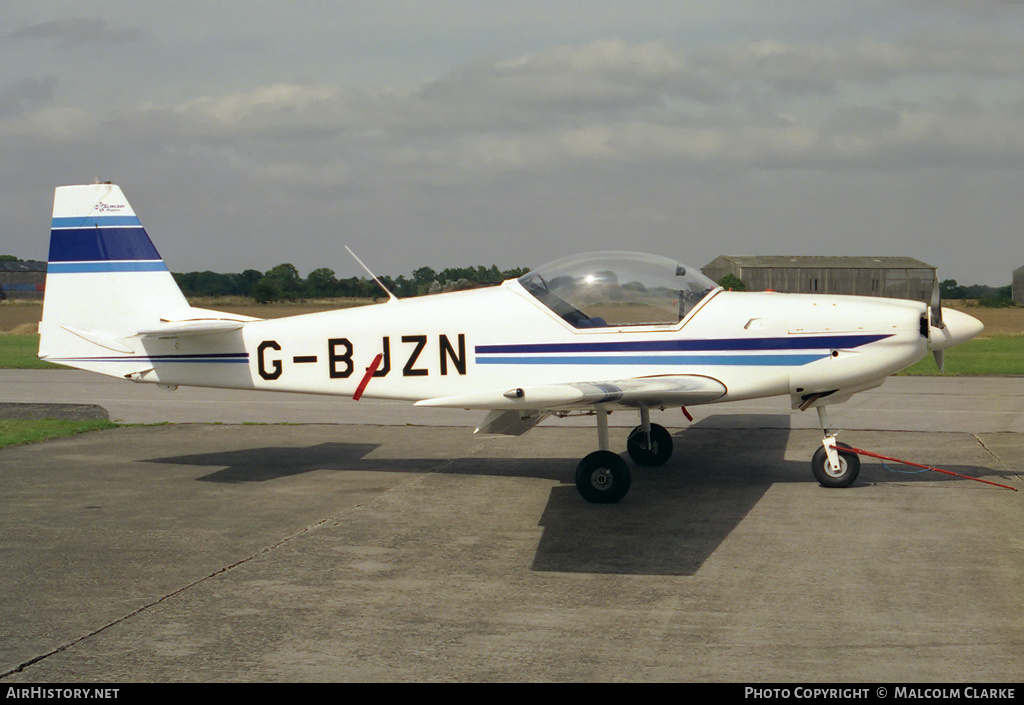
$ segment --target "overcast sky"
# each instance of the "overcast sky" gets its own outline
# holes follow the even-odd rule
[[[325,265],[344,277],[363,274],[343,248],[348,244],[375,272],[397,276],[420,266],[534,266],[574,252],[620,249],[666,255],[699,268],[720,254],[893,255],[918,257],[961,283],[1007,284],[1024,256],[1024,4],[992,0],[822,1],[467,0],[68,2],[39,0],[0,8],[0,175],[0,253],[45,260],[54,186],[110,180],[121,185],[172,271],[260,269],[290,261],[304,274]]]

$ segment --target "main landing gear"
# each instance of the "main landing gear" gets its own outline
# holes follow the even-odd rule
[[[811,465],[813,475],[822,486],[836,488],[847,487],[857,479],[860,471],[860,460],[858,455],[845,449],[851,447],[837,441],[834,433],[830,433],[830,426],[825,406],[819,406],[817,410],[824,435],[822,446],[817,449],[812,458]]]
[[[578,491],[583,498],[592,503],[616,503],[625,497],[631,486],[631,470],[624,459],[609,449],[608,426],[608,411],[600,408],[596,410],[599,449],[583,458],[576,469],[575,480]],[[831,433],[826,407],[820,406],[817,410],[824,435],[821,447],[816,450],[811,461],[813,475],[822,486],[836,488],[847,487],[857,480],[860,470],[860,455],[849,450],[850,446],[836,441],[836,435]],[[651,467],[663,465],[671,456],[673,449],[672,437],[664,427],[650,422],[649,408],[640,407],[641,424],[632,430],[627,439],[627,454],[638,466]]]
[[[577,466],[575,480],[578,491],[586,500],[595,503],[617,503],[628,493],[631,482],[631,472],[626,462],[617,454],[609,450],[608,429],[608,411],[598,408],[596,414],[600,449],[586,456]],[[651,467],[663,465],[670,458],[673,448],[672,436],[664,427],[650,422],[650,415],[648,407],[640,407],[641,424],[629,434],[627,441],[627,453],[634,462],[641,466]]]

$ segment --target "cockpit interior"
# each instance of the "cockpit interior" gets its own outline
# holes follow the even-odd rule
[[[529,271],[518,280],[523,288],[574,327],[580,329],[631,326],[673,326],[683,320],[717,285],[698,270],[665,257],[627,252],[597,252],[563,258]]]

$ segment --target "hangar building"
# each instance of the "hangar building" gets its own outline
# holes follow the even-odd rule
[[[44,290],[47,267],[47,262],[17,260],[19,261],[0,261],[0,299],[8,298],[13,299],[42,299]]]
[[[834,256],[726,256],[722,255],[701,269],[704,274],[717,282],[728,273],[740,278],[749,292],[767,290],[795,293],[851,294],[929,301],[936,281],[936,267],[909,257]]]
[[[1024,267],[1019,268],[1014,270],[1012,276],[1012,299],[1015,303],[1024,305]]]

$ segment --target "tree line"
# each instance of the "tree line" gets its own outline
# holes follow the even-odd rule
[[[230,296],[249,297],[260,303],[279,301],[321,298],[373,298],[383,296],[383,292],[372,279],[362,277],[338,278],[333,270],[325,267],[316,269],[303,279],[295,265],[284,263],[264,272],[248,268],[240,273],[219,273],[210,271],[174,273],[174,278],[186,296],[207,297]],[[381,276],[380,280],[390,291],[400,298],[497,284],[507,279],[519,277],[529,271],[526,267],[501,270],[495,265],[449,268],[438,272],[427,266],[416,268],[409,278],[402,274],[397,277]],[[940,294],[943,299],[976,299],[980,305],[999,307],[1012,305],[1012,285],[997,287],[975,284],[962,286],[954,278],[940,281]],[[746,289],[740,279],[728,274],[719,284],[737,290]],[[0,262],[20,262],[26,261],[10,254],[0,254]]]
[[[993,287],[985,285],[961,285],[954,279],[948,279],[940,282],[940,295],[942,299],[972,299],[977,300],[979,305],[994,308],[1008,307],[1012,305],[1012,284],[1000,287]]]
[[[209,271],[181,273],[173,273],[174,278],[186,296],[203,297],[233,296],[250,297],[259,303],[322,298],[377,298],[385,295],[373,279],[362,277],[339,278],[332,269],[324,267],[313,270],[304,278],[291,263],[282,263],[265,272],[249,269],[239,273],[220,273]],[[496,265],[448,268],[438,272],[426,266],[415,269],[410,276],[378,276],[380,282],[399,298],[403,298],[497,284],[507,279],[518,277],[527,272],[528,268],[499,269]]]

